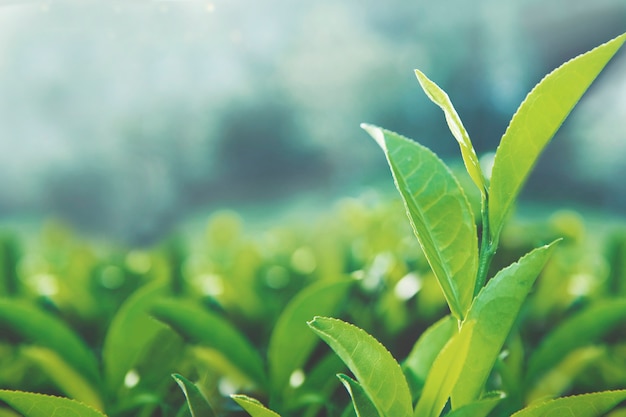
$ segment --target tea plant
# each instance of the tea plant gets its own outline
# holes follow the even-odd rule
[[[207,417],[248,413],[254,417],[298,416],[361,417],[515,416],[520,417],[559,415],[592,417],[604,415],[626,398],[626,383],[626,353],[614,334],[626,317],[622,252],[626,234],[614,234],[607,260],[614,268],[602,283],[578,296],[564,295],[564,286],[598,263],[585,259],[584,228],[574,215],[553,217],[537,234],[524,227],[513,245],[506,237],[505,222],[537,158],[577,101],[626,39],[626,34],[566,63],[543,79],[529,94],[512,119],[498,147],[492,172],[484,174],[465,128],[446,93],[419,71],[415,73],[427,96],[443,110],[450,129],[459,144],[465,168],[481,199],[479,228],[464,189],[450,169],[430,150],[393,132],[369,125],[362,126],[382,147],[418,242],[404,240],[407,233],[396,206],[377,211],[347,203],[336,211],[333,218],[309,236],[286,229],[275,231],[261,244],[244,239],[238,219],[226,213],[211,220],[200,255],[192,253],[186,240],[177,237],[154,251],[106,254],[77,242],[57,229],[45,233],[41,251],[30,249],[25,261],[14,238],[0,235],[0,262],[4,271],[0,285],[0,387],[0,400],[12,409],[0,408],[1,417],[36,417],[53,415]],[[418,275],[421,288],[410,301],[396,294],[395,288]],[[400,365],[392,355],[407,338],[415,343]],[[31,283],[43,284],[43,296],[32,293]],[[54,295],[48,287],[55,276],[59,290]],[[606,391],[566,396],[595,389]],[[342,384],[349,396],[340,397]],[[323,350],[320,339],[331,347]]]

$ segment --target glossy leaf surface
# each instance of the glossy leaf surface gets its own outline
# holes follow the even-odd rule
[[[433,152],[419,144],[397,134],[371,125],[361,126],[376,140],[385,153],[397,187],[401,195],[414,231],[443,291],[452,313],[458,319],[462,319],[471,304],[478,263],[477,233],[473,214],[467,199],[460,185],[449,169]]]
[[[467,358],[475,322],[466,322],[461,332],[456,333],[443,348],[435,360],[427,377],[423,391],[414,411],[414,417],[438,417],[446,404],[457,382]]]
[[[0,390],[0,400],[3,401],[19,412],[25,417],[49,417],[53,416],[74,417],[105,417],[105,415],[94,409],[77,401],[66,398],[27,392],[4,390]]]
[[[367,395],[362,386],[358,382],[343,374],[337,374],[338,377],[349,393],[351,397],[355,412],[357,417],[380,417],[375,406]]]
[[[594,393],[560,398],[542,403],[532,405],[515,413],[510,417],[601,417],[621,402],[626,400],[626,390],[620,390],[616,391],[606,391]]]
[[[399,365],[386,348],[370,335],[358,327],[336,319],[321,317],[317,317],[308,323],[311,329],[325,341],[345,363],[355,376],[357,380],[372,401],[381,417],[408,417],[412,415],[412,404],[411,395],[405,378]]]
[[[594,49],[567,62],[549,74],[534,87],[515,113],[506,131],[496,152],[489,188],[489,221],[492,240],[497,240],[506,216],[543,149],[556,132],[570,112],[600,72],[626,40],[626,33]]]
[[[427,77],[419,70],[414,71],[422,88],[431,101],[438,105],[444,112],[448,127],[459,144],[465,166],[471,178],[483,195],[486,193],[486,185],[480,165],[479,160],[474,149],[469,136],[447,93]]]
[[[505,341],[517,317],[522,305],[540,272],[549,258],[556,242],[536,249],[523,257],[517,262],[502,270],[481,290],[471,307],[467,320],[475,322],[474,334],[470,344],[468,357],[472,359],[467,361],[452,395],[452,405],[454,409],[479,399],[481,393]]]
[[[506,396],[500,392],[492,392],[481,399],[465,405],[447,414],[446,417],[486,417],[496,406]]]
[[[172,376],[183,392],[184,394],[192,417],[215,417],[215,414],[207,400],[196,385],[181,375],[177,374],[173,374]]]
[[[249,397],[245,395],[231,395],[231,398],[253,417],[280,417],[280,415],[266,407],[256,399]]]

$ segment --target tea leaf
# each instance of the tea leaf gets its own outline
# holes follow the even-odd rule
[[[457,320],[448,315],[429,327],[420,337],[402,365],[402,367],[409,382],[412,387],[412,391],[421,391],[425,381],[434,361],[445,345],[457,332]]]
[[[371,400],[367,395],[362,386],[358,382],[343,374],[339,374],[337,375],[351,396],[355,412],[357,417],[380,417],[374,405]]]
[[[267,408],[257,400],[253,398],[249,397],[245,395],[231,395],[231,398],[236,402],[246,411],[253,417],[280,417],[280,415],[273,411]]]
[[[94,409],[77,401],[66,398],[27,392],[4,390],[0,390],[0,400],[3,401],[19,412],[25,417],[48,417],[52,416],[75,417],[106,417],[105,415]]]
[[[61,390],[64,394],[74,399],[91,406],[99,410],[103,410],[104,406],[97,388],[95,387],[60,356],[55,352],[49,349],[36,346],[29,346],[22,349],[23,354],[35,362]]]
[[[477,233],[473,215],[467,199],[461,187],[446,165],[431,151],[419,144],[392,132],[370,125],[361,126],[376,140],[385,153],[397,187],[403,199],[413,229],[442,289],[453,315],[459,320],[464,317],[472,301],[478,263]]]
[[[319,339],[306,327],[306,321],[317,315],[335,315],[353,282],[354,281],[343,281],[341,282],[319,282],[310,286],[303,290],[287,305],[275,324],[270,340],[268,350],[268,355],[270,378],[273,392],[278,396],[282,396],[284,391],[289,385],[289,379],[294,370],[302,368]]]
[[[567,397],[560,398],[537,404],[531,405],[513,414],[511,417],[600,417],[626,399],[626,390],[617,390],[615,391],[606,391]]]
[[[97,360],[91,351],[81,338],[62,320],[41,310],[33,305],[18,300],[2,299],[0,303],[0,322],[4,322],[27,341],[50,349],[58,354],[65,361],[84,376],[92,383],[99,383],[99,374]]]
[[[185,338],[192,342],[205,345],[217,350],[249,378],[256,383],[263,387],[266,378],[263,365],[263,361],[258,352],[254,347],[235,327],[222,317],[186,300],[162,300],[155,303],[152,309],[152,314],[158,319],[171,326]]]
[[[468,134],[447,93],[441,89],[438,85],[425,76],[421,71],[415,69],[415,73],[422,88],[431,101],[438,105],[444,112],[446,120],[450,130],[460,146],[463,160],[468,173],[484,197],[486,193],[486,183],[480,166],[479,161]]]
[[[458,380],[466,360],[475,324],[474,322],[466,322],[463,327],[462,331],[455,334],[443,348],[435,360],[427,377],[423,391],[414,411],[414,417],[438,417],[443,409],[451,394]]]
[[[612,331],[617,326],[626,320],[626,299],[604,299],[594,305],[590,306],[566,319],[557,327],[544,337],[540,344],[530,357],[528,364],[527,382],[531,383],[544,373],[548,371],[566,357],[569,352],[586,345],[593,344]]]
[[[122,387],[127,373],[133,369],[136,363],[142,359],[143,351],[159,333],[163,329],[163,325],[150,317],[148,313],[154,302],[167,293],[165,284],[156,282],[136,290],[122,305],[112,320],[107,332],[103,346],[103,360],[105,380],[108,389],[111,394],[116,394],[118,389]]]
[[[486,417],[505,396],[503,392],[491,392],[481,399],[465,405],[447,414],[446,417]]]
[[[567,62],[549,74],[535,86],[517,110],[502,138],[496,153],[489,188],[489,222],[492,241],[497,241],[504,221],[508,212],[541,152],[587,89],[600,72],[626,40],[626,33],[594,49]]]
[[[556,242],[547,245],[536,249],[522,257],[519,261],[500,271],[480,292],[472,305],[466,320],[475,322],[474,336],[471,341],[468,356],[473,360],[467,362],[463,368],[459,381],[453,392],[452,399],[453,410],[478,399],[506,339],[517,317],[522,305],[537,277],[551,254]]]
[[[209,403],[196,385],[181,375],[177,374],[173,374],[172,376],[183,392],[186,398],[188,407],[192,417],[215,417],[215,414]]]
[[[312,330],[317,334],[331,347],[350,369],[369,397],[372,401],[381,417],[409,417],[412,413],[412,404],[411,395],[405,378],[399,365],[385,347],[374,338],[358,327],[336,319],[321,317],[316,317],[308,323]]]

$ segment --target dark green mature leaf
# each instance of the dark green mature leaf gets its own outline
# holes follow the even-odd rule
[[[22,353],[36,363],[64,394],[71,398],[86,404],[99,410],[104,410],[104,405],[98,389],[95,387],[60,356],[52,350],[37,346],[22,347]]]
[[[446,404],[457,382],[466,361],[475,323],[470,321],[465,323],[461,332],[456,333],[443,348],[435,360],[427,377],[423,391],[414,411],[414,417],[438,417]]]
[[[549,74],[530,92],[513,117],[496,152],[490,183],[489,223],[492,240],[497,241],[504,221],[508,212],[541,152],[587,89],[600,72],[626,40],[626,33],[615,39],[569,61]]]
[[[402,367],[408,380],[414,391],[421,391],[432,365],[437,356],[452,336],[456,334],[458,330],[458,322],[452,316],[448,315],[429,327],[420,337],[402,365]]]
[[[486,417],[505,396],[503,392],[493,392],[488,394],[483,398],[474,402],[465,405],[447,414],[446,417]]]
[[[374,404],[381,417],[408,417],[412,415],[412,404],[411,395],[405,378],[399,365],[385,347],[369,334],[355,326],[337,319],[317,317],[308,323],[312,330],[317,334],[331,347],[350,369]]]
[[[421,71],[415,69],[415,73],[422,88],[428,97],[444,111],[445,117],[450,130],[460,146],[462,157],[468,173],[482,194],[486,195],[486,183],[480,166],[479,161],[468,134],[447,93],[441,89],[438,85],[425,76]]]
[[[306,327],[306,322],[315,316],[332,316],[338,311],[340,304],[344,299],[353,281],[344,281],[340,282],[318,282],[301,291],[285,308],[276,323],[271,336],[268,349],[268,355],[270,379],[273,393],[280,397],[288,386],[291,374],[296,370],[302,368],[319,339]]]
[[[139,289],[124,302],[112,320],[107,332],[103,346],[103,360],[105,380],[109,392],[113,395],[117,395],[119,388],[123,386],[124,380],[128,372],[132,370],[141,359],[144,351],[159,334],[164,326],[149,316],[149,312],[152,306],[157,299],[167,294],[167,286],[162,283],[156,282]]]
[[[618,325],[626,322],[626,299],[605,299],[569,317],[542,339],[538,348],[534,351],[529,360],[527,378],[528,383],[531,383],[544,373],[548,371],[566,357],[568,353],[583,346],[595,343],[614,329]]]
[[[392,132],[370,125],[361,125],[378,143],[385,153],[397,187],[403,199],[413,229],[442,289],[453,315],[458,319],[463,319],[472,301],[478,263],[477,233],[471,208],[461,186],[448,168],[433,152],[419,144]]]
[[[0,303],[0,321],[5,323],[24,338],[26,342],[31,343],[48,348],[53,351],[93,384],[97,385],[100,380],[97,361],[92,352],[79,336],[62,320],[32,305],[18,300],[2,299]]]
[[[192,417],[215,417],[215,414],[208,401],[200,391],[196,385],[181,375],[177,374],[173,374],[172,376],[183,392],[186,398],[188,407]]]
[[[0,390],[0,400],[3,401],[19,412],[25,417],[49,417],[53,416],[74,417],[106,417],[105,415],[88,406],[71,399],[40,394],[20,391]]]
[[[236,402],[246,411],[253,417],[280,417],[280,415],[273,411],[267,408],[257,400],[253,398],[249,397],[245,395],[231,395],[231,398]]]
[[[367,395],[362,386],[356,381],[344,374],[339,374],[337,375],[351,396],[356,415],[358,417],[380,417],[373,402]]]
[[[186,300],[161,300],[153,305],[151,312],[156,318],[169,325],[191,342],[208,346],[218,351],[249,378],[260,386],[264,386],[266,379],[264,370],[263,361],[255,347],[230,323],[220,316]]]
[[[626,399],[626,390],[617,390],[615,391],[606,391],[580,395],[560,398],[545,402],[531,405],[515,413],[510,417],[600,417],[605,415],[609,411]]]
[[[502,270],[483,288],[474,301],[466,320],[476,322],[473,337],[471,341],[468,356],[472,360],[466,362],[452,396],[452,405],[454,410],[479,398],[487,379],[493,367],[505,341],[534,282],[551,254],[556,242],[536,249],[523,257],[517,262]]]

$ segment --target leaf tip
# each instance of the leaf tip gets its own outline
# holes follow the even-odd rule
[[[374,125],[369,124],[365,123],[361,123],[360,126],[363,129],[375,140],[382,149],[386,151],[385,135],[382,129]]]

